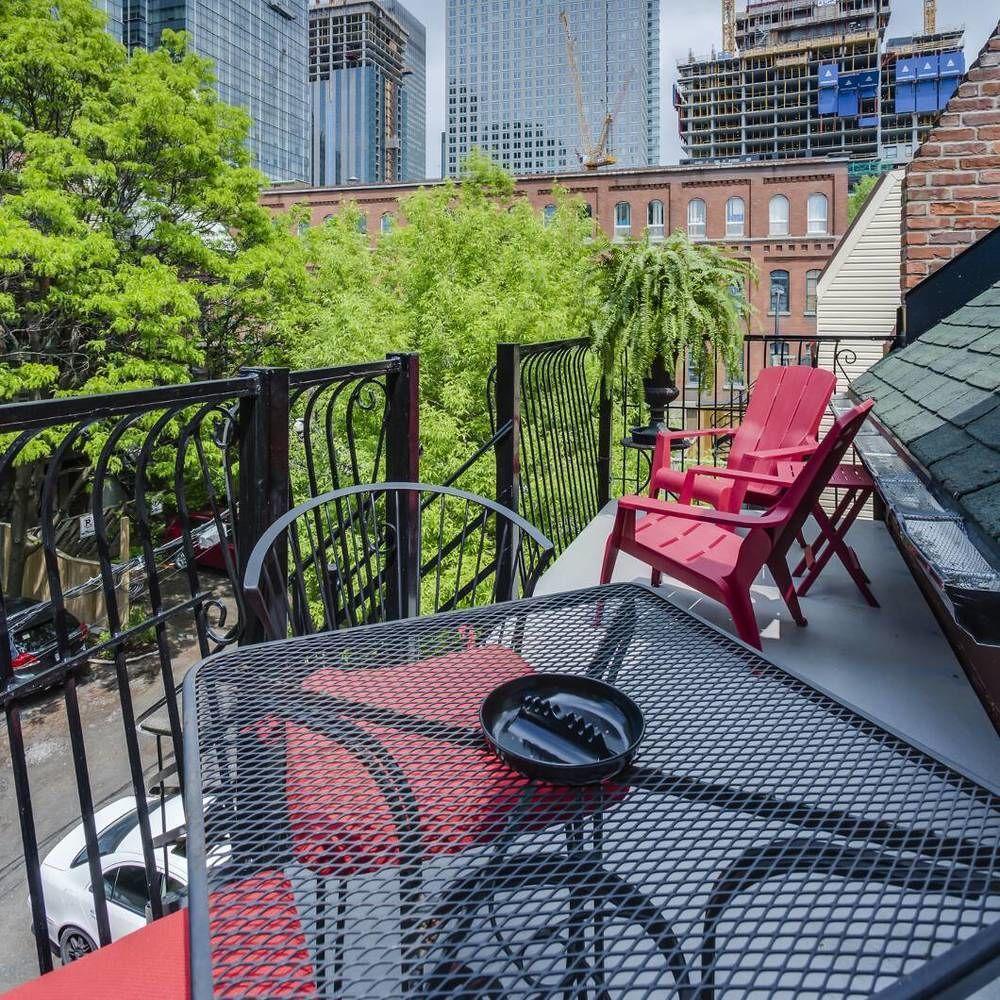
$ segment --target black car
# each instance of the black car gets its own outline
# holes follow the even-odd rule
[[[59,660],[58,642],[54,618],[54,609],[51,602],[41,602],[26,598],[9,598],[5,601],[10,641],[11,664],[18,677],[24,678],[36,675],[56,664]],[[89,627],[67,611],[65,612],[69,652],[74,655],[84,648],[89,634]]]

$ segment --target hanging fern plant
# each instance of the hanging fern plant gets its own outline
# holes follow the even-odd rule
[[[692,242],[680,229],[657,245],[646,240],[612,245],[605,255],[605,298],[595,326],[594,343],[606,372],[610,373],[624,350],[628,352],[629,368],[641,376],[650,374],[656,356],[662,357],[670,374],[676,371],[678,360],[686,353],[704,391],[712,388],[717,356],[732,379],[741,372],[741,347],[750,307],[743,289],[758,278],[752,262],[740,260],[709,244]]]

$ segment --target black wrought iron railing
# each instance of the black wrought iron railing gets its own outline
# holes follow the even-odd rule
[[[22,402],[0,405],[0,509],[9,512],[0,528],[0,621],[12,640],[0,645],[0,697],[6,717],[12,775],[40,969],[51,969],[50,932],[38,863],[56,837],[80,821],[92,885],[99,945],[111,938],[94,809],[114,793],[134,796],[151,915],[163,913],[161,857],[184,831],[164,829],[165,799],[179,788],[180,717],[174,690],[189,665],[220,648],[264,639],[261,623],[244,609],[239,583],[254,543],[291,506],[330,490],[371,482],[419,482],[419,369],[416,355],[400,355],[365,364],[300,372],[253,368],[232,379],[93,397]],[[496,500],[519,513],[564,550],[612,496],[644,488],[650,451],[629,446],[628,430],[649,417],[626,390],[626,364],[607,380],[583,339],[531,345],[501,345],[486,389],[493,431],[443,484],[461,487],[472,469],[480,483],[484,465],[493,467]],[[844,379],[884,342],[793,337],[748,337],[742,374],[723,373],[706,392],[681,377],[670,421],[679,428],[738,424],[756,374],[764,365],[802,363],[832,367]],[[437,560],[403,538],[393,543],[418,559],[399,604],[419,608],[420,588],[441,577],[442,560],[461,548],[469,523],[461,517],[439,534]],[[40,738],[68,741],[72,778],[67,777],[65,757],[47,771],[32,743],[39,711],[48,719]],[[487,566],[512,566],[516,535],[497,536]],[[698,444],[681,460],[690,462],[721,461],[725,451]],[[37,790],[51,803],[49,783],[60,786],[58,809],[36,809]],[[16,845],[7,844],[7,865],[19,864]],[[89,673],[105,683],[84,688],[79,682]],[[114,705],[89,693],[110,690]],[[108,753],[109,740],[124,751]]]
[[[561,553],[610,497],[646,490],[653,449],[632,443],[631,428],[647,424],[650,415],[634,385],[641,382],[624,356],[612,377],[605,378],[585,339],[525,345],[500,345],[488,388],[497,454],[497,496],[509,505],[519,504],[520,512],[552,538]],[[710,387],[701,386],[685,363],[676,374],[678,396],[669,409],[669,424],[677,429],[736,427],[742,419],[756,376],[763,368],[778,365],[805,365],[833,370],[841,388],[890,348],[892,338],[751,335],[745,338],[740,371],[728,373],[719,357]],[[698,437],[676,452],[674,461],[688,465],[723,464],[729,451],[727,438]]]
[[[164,830],[165,797],[180,785],[180,716],[175,689],[190,663],[234,643],[261,639],[260,622],[245,613],[239,582],[248,555],[259,536],[293,502],[335,485],[352,485],[393,474],[416,480],[415,357],[397,356],[365,365],[293,373],[280,369],[250,369],[231,379],[104,395],[20,402],[0,406],[0,502],[7,515],[1,524],[0,623],[11,640],[0,644],[0,697],[7,723],[13,781],[39,968],[48,971],[61,928],[49,927],[40,872],[41,854],[69,826],[80,823],[94,901],[95,945],[108,943],[111,933],[95,811],[98,803],[116,792],[133,796],[151,916],[163,913],[162,868],[156,856],[183,837],[183,830]],[[73,779],[28,764],[40,757],[30,739],[44,715],[43,739],[68,742]],[[41,783],[65,785],[56,807],[39,814],[34,805]],[[79,686],[88,675],[101,682],[86,689],[113,692],[113,705]],[[99,745],[87,745],[86,732],[99,732]]]

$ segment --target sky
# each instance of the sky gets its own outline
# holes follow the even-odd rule
[[[661,0],[660,56],[661,62],[661,164],[677,163],[680,155],[676,118],[671,99],[678,58],[686,58],[690,48],[698,55],[706,54],[713,44],[721,48],[721,0]],[[427,177],[440,176],[440,135],[445,125],[445,0],[403,0],[404,4],[425,24],[427,31]],[[938,25],[940,29],[964,26],[966,30],[966,53],[968,62],[977,54],[997,22],[996,0],[938,0]],[[888,36],[914,34],[922,28],[922,0],[893,0]],[[738,9],[745,7],[745,0],[737,0]]]

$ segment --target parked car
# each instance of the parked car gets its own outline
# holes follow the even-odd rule
[[[49,601],[41,602],[26,598],[8,598],[5,603],[9,629],[11,665],[20,677],[27,678],[54,666],[59,661],[59,650],[55,624],[55,614],[53,604]],[[74,655],[84,648],[90,633],[89,627],[67,611],[66,620],[70,653]]]
[[[65,964],[96,949],[99,938],[83,827],[81,823],[64,837],[42,861],[41,874],[51,948]],[[111,803],[97,812],[95,817],[112,941],[145,925],[149,898],[143,859],[135,797],[126,797]],[[158,848],[155,853],[162,894],[185,895],[187,884],[186,842],[182,839],[166,848]],[[162,809],[158,798],[149,801],[150,821],[153,835],[180,827],[184,821],[182,799],[175,795],[165,800]]]
[[[210,510],[191,511],[189,518],[191,530],[194,536],[195,562],[196,566],[226,573],[226,562],[218,527],[214,522],[214,516]],[[183,522],[179,515],[172,515],[166,522],[164,537],[168,542],[183,537]],[[236,549],[233,542],[229,540],[228,545],[232,565],[236,565]],[[179,565],[183,565],[183,550],[178,553],[180,561]]]

